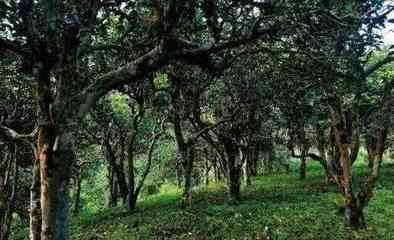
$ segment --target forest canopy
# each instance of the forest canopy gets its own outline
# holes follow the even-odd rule
[[[394,160],[393,109],[394,83],[394,46],[383,35],[393,29],[394,3],[382,0],[145,0],[38,0],[0,0],[0,240],[17,239],[44,240],[97,239],[346,239],[394,239],[394,225],[389,223],[394,215],[392,202]],[[280,222],[275,216],[285,214],[273,206],[280,203],[280,208],[294,210]],[[300,223],[283,227],[286,220]]]

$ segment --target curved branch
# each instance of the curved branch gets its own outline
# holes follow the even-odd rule
[[[25,140],[29,142],[31,142],[35,139],[34,138],[38,132],[38,128],[36,128],[29,134],[21,134],[16,131],[15,130],[5,126],[1,125],[0,126],[0,138],[4,139],[7,141],[12,141]]]

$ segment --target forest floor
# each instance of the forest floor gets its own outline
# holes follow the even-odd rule
[[[191,240],[218,239],[264,239],[265,232],[273,240],[293,240],[308,239],[312,240],[363,239],[390,240],[394,239],[394,164],[388,164],[384,166],[375,196],[366,210],[367,229],[349,234],[343,223],[343,217],[338,212],[338,207],[341,203],[341,199],[336,192],[336,186],[327,186],[319,166],[311,164],[308,168],[308,177],[304,180],[299,180],[295,172],[291,175],[281,174],[257,177],[253,181],[252,186],[244,187],[242,191],[243,200],[237,205],[228,203],[225,186],[218,184],[214,184],[196,190],[193,196],[194,199],[191,206],[181,210],[179,205],[180,191],[174,187],[167,186],[158,194],[150,196],[139,202],[137,211],[132,214],[125,213],[123,209],[106,210],[92,217],[82,217],[78,219],[73,219],[73,239],[80,240],[107,239],[115,240],[132,239],[186,239]],[[356,169],[357,174],[363,173],[359,165]]]

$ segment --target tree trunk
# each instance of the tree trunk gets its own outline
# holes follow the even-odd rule
[[[137,198],[139,197],[135,194],[134,190],[133,192],[129,192],[127,199],[127,208],[129,212],[133,212],[135,210],[136,206]]]
[[[376,151],[375,147],[376,143],[375,141],[373,142],[368,142],[368,139],[367,141],[367,146],[366,146],[368,157],[368,166],[371,170],[373,167],[374,161],[376,157]]]
[[[251,174],[253,166],[250,165],[254,164],[252,162],[252,153],[251,149],[247,149],[244,157],[246,158],[244,159],[243,160],[243,168],[244,180],[247,186],[250,186],[251,184]]]
[[[178,161],[176,168],[176,176],[177,184],[178,188],[182,188],[183,177],[183,173],[182,169],[183,167],[178,163],[182,160],[178,159],[177,158],[177,163]]]
[[[368,203],[373,196],[373,191],[378,180],[381,166],[383,160],[383,156],[385,149],[386,141],[387,137],[391,124],[392,103],[393,97],[392,90],[394,87],[394,80],[390,81],[385,84],[382,99],[382,104],[380,112],[379,127],[375,132],[374,141],[369,143],[369,146],[366,146],[371,149],[368,152],[369,156],[368,157],[371,164],[370,173],[364,185],[361,190],[357,196],[357,202],[358,212],[354,210],[353,216],[361,215],[360,219],[361,219],[359,226],[364,229],[365,223],[362,211],[363,209]],[[357,220],[354,225],[354,226],[358,227]]]
[[[354,229],[362,229],[366,227],[365,219],[363,211],[363,206],[359,206],[357,203],[356,199],[354,199],[347,204],[345,208],[345,215],[346,225],[351,228]]]
[[[117,179],[115,174],[113,171],[112,176],[111,188],[110,197],[110,207],[116,207],[118,205],[118,201],[119,187]]]
[[[6,181],[2,183],[3,187],[9,188],[8,194],[3,188],[3,192],[9,196],[6,196],[7,200],[3,203],[4,207],[0,211],[0,240],[8,240],[10,233],[11,225],[14,211],[15,207],[16,195],[16,189],[18,181],[18,171],[17,158],[16,160],[17,155],[17,151],[16,146],[12,144],[9,150],[12,154],[9,154],[9,159],[8,169],[6,169],[6,178],[2,180]]]
[[[236,202],[241,200],[241,195],[240,191],[241,185],[241,178],[242,164],[240,159],[240,155],[238,147],[234,144],[232,139],[228,139],[226,137],[223,141],[227,159],[228,171],[229,185],[229,189],[230,201],[232,201]]]
[[[269,139],[262,143],[263,145],[262,150],[264,155],[263,158],[263,170],[264,174],[273,172],[273,164],[275,156],[275,154],[273,146],[272,139]]]
[[[209,159],[208,159],[209,157],[207,152],[206,151],[205,158],[205,185],[208,186],[209,184],[209,175],[211,167],[209,165]]]
[[[241,168],[236,162],[236,156],[232,155],[233,156],[229,156],[229,173],[230,193],[230,199],[233,201],[237,201],[241,200],[240,190],[241,182],[240,183],[241,175]]]
[[[81,207],[81,192],[82,178],[80,173],[78,173],[76,185],[75,199],[74,204],[74,209],[73,211],[74,215],[78,215],[80,211]]]
[[[307,157],[308,147],[307,147],[305,142],[301,144],[301,151],[300,168],[300,179],[302,180],[306,178],[306,165]]]
[[[32,182],[30,190],[30,228],[29,226],[30,232],[29,230],[30,236],[30,240],[40,240],[41,236],[41,216],[40,193],[40,163],[37,155],[34,164],[32,172]]]
[[[331,88],[323,81],[323,87],[328,91],[328,100],[332,124],[330,140],[332,147],[332,154],[336,160],[335,156],[338,151],[340,167],[336,172],[337,178],[337,183],[340,191],[344,198],[346,204],[345,207],[345,219],[347,224],[352,228],[357,229],[365,226],[364,217],[362,212],[364,205],[360,205],[358,200],[354,195],[352,183],[352,173],[351,169],[352,163],[352,156],[357,153],[349,151],[349,139],[352,133],[348,128],[352,128],[352,124],[347,121],[347,117],[344,113],[341,100],[336,94],[335,90]]]
[[[306,178],[306,157],[304,154],[301,158],[300,163],[300,179],[302,180]]]
[[[135,183],[134,164],[134,155],[133,157],[134,150],[132,145],[133,143],[132,141],[128,149],[128,160],[127,164],[128,170],[128,186],[127,205],[128,211],[131,212],[135,210],[136,202],[136,196],[134,195],[135,191]]]
[[[249,161],[247,166],[248,166],[249,175],[255,177],[257,176],[257,165],[259,157],[260,150],[259,149],[259,144],[254,144],[254,145],[251,150],[250,154],[250,158],[248,158],[248,162]]]
[[[318,124],[316,126],[317,144],[317,148],[319,152],[319,155],[321,159],[321,164],[323,167],[325,172],[326,180],[327,183],[334,183],[336,182],[334,173],[330,163],[328,161],[326,151],[326,146],[325,133],[323,128]]]
[[[161,135],[161,133],[159,133],[154,136],[149,149],[148,157],[146,166],[144,171],[141,176],[141,178],[139,182],[136,186],[132,188],[133,190],[129,195],[130,199],[128,199],[129,205],[129,210],[133,210],[135,209],[138,198],[139,195],[144,185],[144,183],[148,175],[149,175],[152,163],[153,154],[156,143]]]
[[[182,154],[183,158],[183,162],[184,180],[183,202],[183,204],[187,204],[185,203],[191,204],[192,196],[192,175],[194,160],[194,150],[193,146],[189,145],[188,145],[186,149]]]
[[[113,170],[114,178],[116,178],[116,181],[119,188],[120,193],[125,204],[127,201],[128,190],[126,178],[124,172],[124,170],[121,165],[117,163],[117,158],[113,150],[112,149],[109,139],[105,139],[104,144],[104,145],[106,152],[106,157],[110,165]]]
[[[68,184],[70,176],[70,167],[74,159],[74,154],[71,147],[72,145],[73,137],[71,133],[58,133],[53,125],[41,126],[39,130],[38,141],[38,153],[40,161],[41,191],[41,211],[42,217],[41,240],[64,240],[68,239],[68,226],[69,222],[68,215]]]

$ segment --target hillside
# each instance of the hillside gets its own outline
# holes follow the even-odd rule
[[[312,165],[308,169],[308,175],[306,180],[299,180],[296,173],[289,175],[280,174],[269,176],[262,176],[255,178],[251,186],[243,188],[243,200],[238,204],[228,204],[224,185],[216,184],[195,190],[192,206],[185,209],[179,207],[180,192],[174,187],[166,186],[161,189],[161,193],[149,197],[139,202],[138,210],[133,214],[128,214],[121,208],[106,210],[94,216],[82,216],[78,219],[73,219],[72,231],[74,240],[112,239],[116,240],[149,239],[263,239],[268,234],[270,239],[285,240],[308,240],[321,239],[332,240],[343,239],[347,236],[342,217],[338,212],[337,205],[341,202],[335,186],[326,186],[320,167]],[[368,239],[385,240],[394,239],[394,196],[393,192],[394,166],[386,165],[383,170],[379,185],[376,191],[376,196],[367,207],[366,215],[368,226],[367,230],[352,234],[353,239]],[[358,166],[355,170],[360,173]]]

